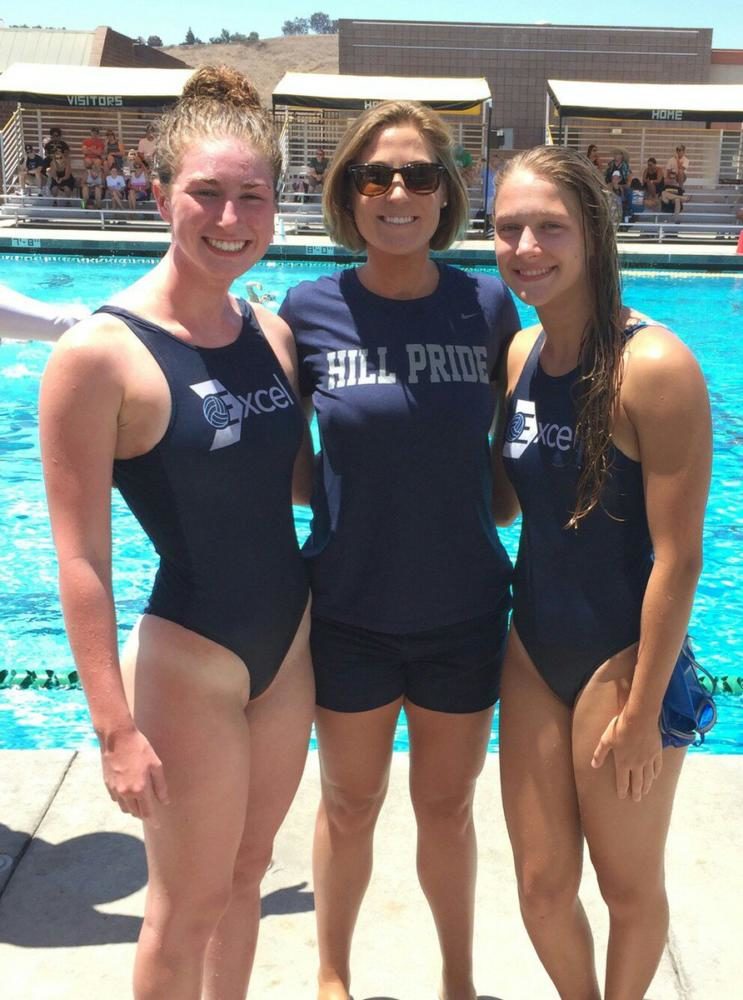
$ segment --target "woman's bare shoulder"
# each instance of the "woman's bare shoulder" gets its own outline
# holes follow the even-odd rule
[[[122,383],[126,381],[132,365],[141,354],[141,346],[123,321],[115,316],[105,313],[96,313],[80,322],[62,335],[52,349],[45,375],[46,381],[63,373],[69,378],[93,378]]]
[[[638,324],[642,324],[626,343],[625,358],[634,362],[634,367],[639,367],[638,362],[643,361],[643,368],[660,367],[664,364],[685,365],[698,368],[698,364],[691,350],[678,335],[665,325],[633,309],[629,315],[627,324],[630,328]]]
[[[642,322],[646,324],[634,334],[628,342],[625,353],[625,367],[621,392],[624,405],[672,409],[692,405],[706,400],[706,383],[699,364],[692,351],[679,336],[665,326],[645,316],[632,312],[629,323]]]

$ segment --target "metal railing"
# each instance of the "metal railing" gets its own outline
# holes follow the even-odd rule
[[[20,105],[0,131],[0,163],[2,167],[2,193],[8,193],[17,182],[20,166],[24,157],[23,119]]]
[[[82,207],[80,198],[53,198],[42,195],[13,194],[0,196],[0,217],[14,221],[15,225],[38,223],[49,227],[74,225],[104,229],[113,225],[127,224],[130,228],[153,229],[167,229],[167,225],[162,219],[157,209],[145,207],[141,204],[135,209],[111,207],[110,203],[99,206]]]
[[[635,221],[622,223],[618,226],[616,235],[619,243],[629,239],[634,240],[647,240],[659,243],[684,240],[690,243],[718,243],[722,241],[733,243],[739,239],[743,226],[737,223],[722,224],[692,223],[685,222],[677,216],[671,216],[668,221],[658,222]]]

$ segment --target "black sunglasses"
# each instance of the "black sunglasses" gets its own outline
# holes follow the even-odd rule
[[[367,197],[376,197],[385,194],[391,187],[396,174],[400,175],[407,190],[415,194],[432,194],[439,188],[441,177],[445,170],[442,164],[422,161],[409,163],[397,168],[381,163],[365,163],[348,165],[347,172],[351,177],[358,192]]]

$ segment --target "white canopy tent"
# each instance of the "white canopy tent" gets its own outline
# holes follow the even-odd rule
[[[546,133],[552,141],[585,149],[593,142],[605,156],[615,147],[631,153],[635,164],[643,164],[649,155],[664,158],[669,156],[676,144],[684,144],[693,167],[688,183],[711,188],[719,182],[739,181],[743,173],[743,84],[655,84],[560,80],[549,79],[547,85]]]
[[[46,65],[35,63],[16,63],[0,75],[0,100],[13,101],[23,104],[71,109],[110,109],[160,106],[174,102],[181,93],[186,80],[193,74],[193,69],[180,69]]]
[[[657,122],[688,123],[694,122],[713,123],[743,122],[743,84],[654,84],[547,80],[548,92],[553,105],[560,118],[587,118],[637,120]]]
[[[425,104],[443,113],[479,114],[483,106],[490,103],[491,91],[485,78],[439,78],[286,73],[274,89],[272,99],[274,109],[281,107],[299,109],[363,110],[383,100],[410,100]]]
[[[75,155],[79,149],[82,139],[93,125],[103,129],[112,128],[127,147],[136,146],[148,123],[179,97],[186,81],[194,73],[192,68],[182,69],[49,65],[38,63],[15,63],[0,75],[0,103],[18,105],[0,131],[0,173],[3,193],[8,193],[16,178],[26,142],[40,150],[50,127],[59,127]]]

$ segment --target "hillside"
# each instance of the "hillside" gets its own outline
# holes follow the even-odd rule
[[[164,46],[163,51],[194,67],[210,63],[234,66],[246,74],[256,86],[266,107],[271,107],[271,95],[275,86],[286,72],[338,73],[338,35],[307,35],[282,37],[262,40],[252,45],[236,44]]]

